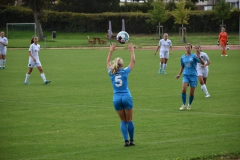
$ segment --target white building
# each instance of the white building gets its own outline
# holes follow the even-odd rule
[[[217,2],[217,0],[206,0],[203,2],[201,1],[197,3],[196,4],[200,10],[212,10],[213,8],[213,6],[215,6]],[[240,0],[226,0],[226,2],[229,2],[232,8],[235,7],[238,9],[240,9]],[[132,3],[135,1],[131,0],[120,0],[120,4],[122,5],[126,2],[128,3]],[[163,2],[167,2],[166,3],[170,1],[171,0],[163,0]],[[144,0],[140,0],[139,3],[144,3]],[[177,2],[180,0],[175,0],[175,2]],[[146,0],[145,0],[146,2],[148,1]]]
[[[215,6],[217,2],[217,0],[206,0],[208,1],[200,2],[196,3],[196,5],[197,5],[199,9],[206,10],[212,10],[213,8],[213,6]],[[238,9],[240,9],[240,0],[226,0],[226,2],[229,2],[231,7],[231,8],[236,7]]]

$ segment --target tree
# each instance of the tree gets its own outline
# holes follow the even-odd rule
[[[166,5],[166,10],[171,11],[175,10],[176,9],[176,5],[175,0],[170,0]]]
[[[231,11],[230,3],[226,2],[224,1],[226,0],[218,0],[216,6],[214,8],[213,12],[216,16],[218,18],[222,20],[222,27],[223,25],[224,20],[228,19],[230,16],[230,9]]]
[[[207,0],[187,0],[189,1],[195,4],[195,3],[200,2],[209,1]]]
[[[174,17],[175,22],[173,23],[178,24],[182,24],[181,30],[182,34],[182,42],[185,42],[185,38],[183,24],[188,24],[189,15],[190,9],[186,9],[185,6],[186,3],[185,0],[180,0],[180,2],[176,4],[177,9],[175,9],[172,13],[172,14]]]
[[[0,2],[0,6],[3,5],[14,5],[15,4],[15,0],[1,0]]]
[[[149,10],[149,12],[148,12],[150,15],[150,20],[147,21],[150,22],[153,24],[159,23],[159,35],[161,39],[160,28],[160,24],[166,21],[168,17],[167,18],[168,13],[165,8],[165,3],[161,0],[157,0],[153,2],[152,1],[153,10]]]
[[[94,13],[111,12],[118,12],[119,10],[119,6],[120,0],[100,0],[102,1],[96,0],[59,0],[56,6],[56,10],[61,11],[59,12],[66,11],[84,13]]]
[[[41,19],[40,15],[41,15],[43,9],[47,3],[46,2],[48,1],[44,0],[23,0],[24,4],[25,5],[31,8],[34,14],[34,18],[36,25],[39,39],[42,40],[44,39],[43,34],[42,28],[41,25]]]

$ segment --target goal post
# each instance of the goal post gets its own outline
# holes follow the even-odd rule
[[[6,23],[6,33],[7,31],[6,35],[8,39],[11,38],[20,37],[26,35],[26,33],[28,37],[28,34],[32,36],[35,35],[36,35],[37,31],[36,24],[34,23]],[[23,33],[24,35],[22,35]]]

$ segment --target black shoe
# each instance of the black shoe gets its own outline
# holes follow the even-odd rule
[[[129,145],[131,146],[135,146],[135,143],[132,141],[131,140]]]
[[[126,147],[130,146],[129,142],[127,140],[124,145],[124,147]]]

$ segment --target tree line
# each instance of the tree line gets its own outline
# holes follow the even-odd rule
[[[161,0],[147,0],[149,1],[144,0],[144,4],[130,3],[126,3],[126,0],[124,5],[119,5],[120,1],[121,0],[63,0],[22,0],[23,6],[28,7],[32,9],[35,22],[37,27],[39,37],[42,41],[43,35],[41,24],[41,14],[43,10],[51,10],[61,12],[68,12],[89,13],[93,13],[116,12],[136,12],[149,13],[151,16],[150,23],[157,23],[162,23],[167,20],[167,15],[170,10],[175,19],[175,24],[181,24],[183,29],[183,24],[188,24],[188,18],[189,18],[188,14],[190,10],[197,10],[195,3],[199,0],[180,0],[179,3],[175,3],[175,0],[171,0],[167,3],[165,3]],[[222,20],[222,24],[225,19],[229,18],[230,12],[230,4],[225,2],[225,0],[217,0],[217,4],[215,7],[214,12],[218,18]],[[10,5],[16,2],[14,0],[1,0],[0,5]],[[133,0],[136,1],[140,0]],[[205,1],[201,0],[199,1]]]

